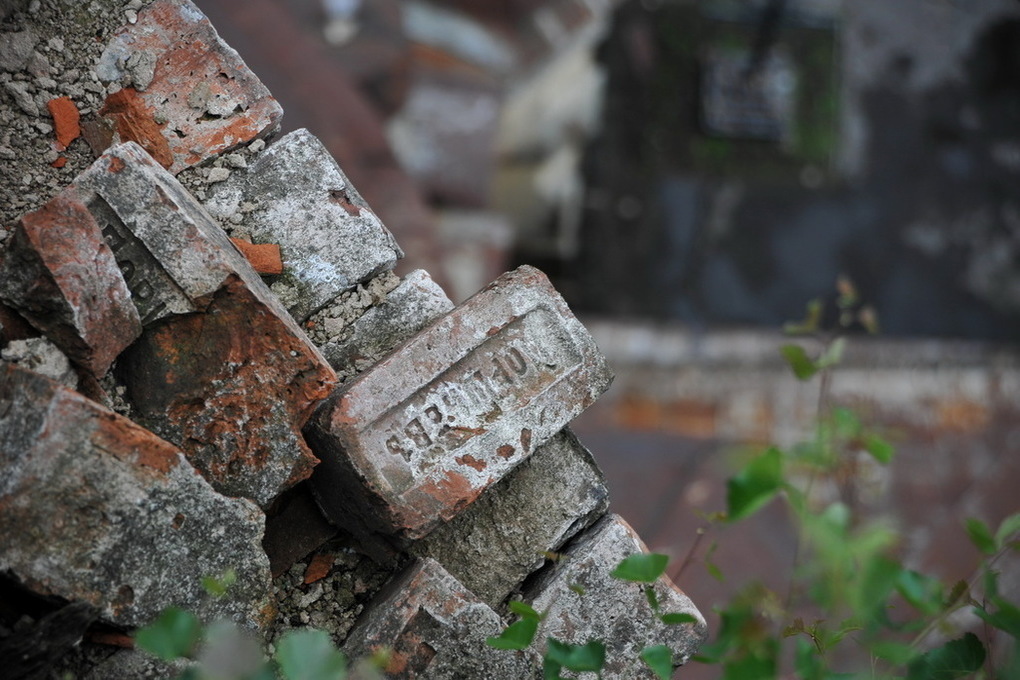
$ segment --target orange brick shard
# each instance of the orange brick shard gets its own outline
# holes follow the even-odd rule
[[[64,150],[76,139],[80,136],[81,130],[79,126],[80,114],[76,106],[72,100],[66,96],[52,99],[47,102],[47,107],[54,122],[54,131],[60,150]]]

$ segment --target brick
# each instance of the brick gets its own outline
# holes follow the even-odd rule
[[[532,267],[523,267],[502,277],[426,329],[336,393],[319,408],[304,433],[322,462],[311,482],[320,505],[333,522],[366,534],[374,531],[400,542],[421,538],[441,521],[451,519],[595,400],[610,384],[611,375],[595,344],[542,273]]]
[[[103,618],[118,625],[135,626],[150,622],[165,606],[178,605],[207,618],[232,617],[253,626],[262,624],[270,586],[268,561],[260,546],[264,520],[261,512],[248,501],[223,498],[202,479],[176,448],[126,419],[36,373],[10,364],[0,364],[0,466],[5,472],[0,492],[0,571],[8,571],[36,592],[89,603],[100,609]],[[232,568],[239,578],[223,598],[208,598],[201,584],[202,577],[223,573]]]
[[[655,618],[641,585],[612,578],[609,573],[628,555],[648,551],[645,545],[629,525],[618,516],[610,515],[584,533],[547,572],[534,580],[523,594],[523,599],[535,609],[547,613],[539,633],[541,638],[549,637],[574,644],[583,644],[594,638],[606,643],[606,664],[602,677],[607,679],[656,678],[652,671],[636,660],[644,646],[664,644],[671,648],[675,664],[685,663],[697,650],[707,635],[707,627],[703,617],[688,597],[665,575],[653,585],[662,613],[687,613],[697,620],[693,623],[664,625]],[[577,593],[577,586],[583,587],[583,594]]]
[[[112,252],[105,242],[98,225],[84,204],[71,193],[64,192],[41,208],[22,217],[9,241],[1,265],[0,298],[46,335],[71,359],[97,377],[102,377],[115,359],[141,332],[140,321]]]
[[[133,86],[148,113],[144,118],[158,125],[170,152],[169,170],[175,174],[186,168],[277,130],[283,109],[247,67],[236,52],[222,41],[202,12],[190,0],[157,0],[138,12],[137,22],[118,29],[108,43],[95,70],[101,79]]]
[[[604,478],[590,453],[569,430],[564,430],[536,450],[534,454],[458,516],[411,547],[412,554],[434,558],[462,583],[490,606],[497,607],[533,572],[543,565],[549,552],[556,552],[577,533],[599,519],[608,509],[609,497]]]
[[[261,275],[278,275],[283,273],[283,264],[278,244],[254,244],[244,239],[230,238],[231,241],[245,257],[257,273]]]
[[[244,202],[255,207],[244,211],[244,227],[255,241],[280,244],[285,266],[286,286],[278,286],[285,303],[294,317],[301,321],[344,291],[383,271],[391,269],[403,254],[390,233],[360,195],[319,140],[302,128],[287,135],[266,149],[246,171],[234,171],[230,179],[212,188],[209,209],[215,214],[228,218]]]
[[[140,422],[180,447],[217,490],[228,495],[247,497],[265,507],[280,491],[307,477],[316,461],[299,433],[316,402],[330,394],[336,374],[216,223],[178,183],[136,144],[115,146],[76,179],[74,186],[95,216],[120,265],[146,329],[117,365]]]
[[[346,380],[365,370],[441,315],[452,310],[453,304],[443,291],[424,270],[415,270],[408,274],[397,287],[390,291],[382,302],[370,308],[354,323],[348,335],[341,340],[332,341],[321,347],[323,354],[342,379]]]
[[[390,662],[385,671],[387,678],[419,678],[431,680],[452,680],[456,678],[507,678],[520,679],[541,677],[540,663],[533,651],[512,652],[492,649],[485,644],[485,637],[499,635],[504,626],[499,616],[475,597],[434,560],[414,561],[391,581],[367,608],[345,643],[344,650],[350,658],[363,658],[384,647],[390,649]]]

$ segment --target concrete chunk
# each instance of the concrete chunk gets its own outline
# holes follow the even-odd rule
[[[343,381],[365,370],[441,315],[452,310],[453,304],[443,291],[424,270],[415,270],[406,276],[397,287],[388,293],[384,301],[370,308],[353,324],[349,333],[341,340],[332,341],[320,348],[324,355]]]
[[[299,433],[317,401],[327,396],[336,379],[333,370],[216,223],[178,183],[136,144],[117,145],[79,176],[74,186],[93,212],[120,265],[147,330],[117,364],[130,401],[144,424],[180,447],[217,490],[228,495],[247,497],[265,507],[279,492],[307,477],[316,462]]]
[[[550,637],[573,644],[583,644],[594,638],[606,643],[606,663],[602,677],[608,679],[656,678],[650,669],[637,661],[642,648],[652,645],[665,644],[671,648],[675,664],[685,663],[697,650],[708,634],[704,619],[690,599],[664,575],[653,586],[663,613],[687,613],[697,620],[693,623],[666,625],[656,619],[647,601],[641,585],[613,578],[609,574],[623,559],[632,554],[648,551],[646,547],[630,526],[618,516],[610,515],[589,530],[571,546],[557,564],[530,586],[523,599],[535,609],[548,613],[539,631],[539,638]],[[577,593],[577,585],[583,589],[583,594]]]
[[[119,82],[136,90],[148,111],[143,112],[154,125],[159,125],[170,152],[169,170],[175,174],[188,167],[274,131],[282,117],[282,109],[265,87],[247,67],[236,52],[222,41],[202,12],[190,0],[157,0],[138,12],[137,23],[125,25],[114,34],[95,68],[101,80]]]
[[[339,526],[360,522],[367,528],[401,541],[421,538],[441,521],[451,519],[564,426],[608,387],[612,377],[594,342],[541,272],[531,267],[523,267],[504,276],[429,327],[332,396],[317,410],[305,433],[322,464],[311,481],[322,510]]]
[[[264,520],[262,513],[247,501],[228,499],[215,492],[172,445],[77,393],[24,368],[0,363],[0,501],[0,571],[8,570],[34,591],[87,602],[99,608],[103,618],[118,625],[135,626],[146,623],[171,604],[193,610],[206,619],[227,616],[254,626],[262,624],[270,588],[269,563],[260,545]],[[201,578],[219,575],[233,568],[238,580],[219,600],[204,594]]]
[[[347,640],[344,649],[351,658],[363,658],[384,646],[391,650],[390,664],[385,670],[388,678],[418,678],[432,680],[452,680],[456,678],[493,678],[520,679],[541,677],[540,662],[533,651],[508,652],[487,647],[485,637],[500,635],[504,626],[498,615],[475,597],[434,560],[415,561],[389,583],[366,610]]]
[[[320,141],[304,128],[287,135],[267,148],[247,171],[235,171],[229,180],[214,187],[208,207],[215,214],[228,218],[244,202],[256,206],[244,213],[243,227],[256,243],[279,243],[285,267],[283,282],[277,287],[291,313],[301,321],[344,291],[385,270],[391,269],[403,254],[390,233],[362,198]]]
[[[39,209],[22,217],[9,241],[0,266],[0,299],[18,311],[33,325],[41,330],[71,359],[98,378],[105,374],[114,360],[141,332],[141,323],[112,252],[104,241],[99,227],[85,206],[71,192],[64,192]]]
[[[607,511],[609,503],[604,477],[588,451],[569,430],[564,430],[536,450],[534,454],[450,522],[439,527],[411,548],[413,554],[435,558],[453,575],[490,606],[497,607],[534,571],[544,564],[547,552],[556,552],[577,533],[593,523]]]

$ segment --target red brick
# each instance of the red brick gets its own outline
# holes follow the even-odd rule
[[[279,244],[254,244],[244,239],[230,238],[232,242],[250,263],[255,271],[261,275],[278,275],[283,273],[283,264]]]
[[[332,396],[317,412],[305,433],[322,463],[312,480],[317,499],[331,521],[357,531],[387,535],[399,542],[423,537],[441,521],[452,518],[565,425],[607,388],[612,376],[591,338],[541,272],[529,266],[506,275],[430,326]]]
[[[160,126],[155,119],[155,113],[145,103],[133,88],[125,88],[108,96],[99,112],[100,115],[108,119],[121,142],[134,142],[140,145],[164,168],[170,168],[174,161],[170,146]]]
[[[84,204],[71,193],[66,192],[57,196],[43,207],[22,217],[14,232],[3,258],[3,275],[0,279],[0,297],[52,340],[71,359],[97,377],[103,376],[113,361],[141,332],[140,320],[111,250],[104,241],[99,227]]]
[[[60,150],[64,150],[76,139],[80,136],[81,130],[79,126],[80,114],[76,106],[72,100],[66,96],[52,99],[47,102],[47,107],[53,119],[56,139]]]
[[[96,215],[121,267],[144,320],[145,331],[118,363],[129,401],[135,406],[137,417],[157,433],[181,447],[192,462],[221,493],[249,498],[264,506],[283,490],[308,476],[316,462],[299,432],[317,402],[326,397],[336,381],[335,373],[241,254],[191,195],[136,144],[115,146],[76,179],[74,186]]]
[[[253,504],[218,495],[191,467],[178,449],[135,424],[71,390],[26,369],[8,364],[0,365],[0,432],[4,441],[0,454],[4,483],[0,490],[0,571],[11,574],[36,592],[90,603],[100,609],[103,619],[124,626],[144,625],[170,604],[188,608],[204,618],[237,617],[258,626],[269,595],[269,565],[260,544],[264,518]],[[239,579],[223,598],[209,598],[202,587],[202,578],[223,573],[233,568]]]
[[[107,80],[121,80],[125,75],[125,62],[133,55],[144,55],[154,63],[151,79],[134,76],[134,85],[149,112],[158,112],[160,120],[166,120],[160,134],[168,144],[172,159],[168,167],[174,173],[276,130],[283,111],[265,87],[250,71],[236,52],[223,42],[200,10],[188,0],[157,0],[138,12],[138,20],[119,29],[108,44],[97,70]]]

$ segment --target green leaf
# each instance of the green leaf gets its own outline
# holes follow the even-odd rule
[[[540,621],[543,617],[533,608],[522,601],[516,600],[509,603],[509,607],[510,611],[524,618],[532,618]]]
[[[997,610],[993,613],[981,608],[975,608],[975,613],[984,620],[999,629],[1011,635],[1015,638],[1020,639],[1020,610],[1016,606],[999,596],[990,598],[991,603],[995,605]]]
[[[808,380],[814,376],[821,368],[808,356],[806,352],[800,345],[788,344],[781,347],[780,352],[792,369],[797,379],[804,381]]]
[[[796,641],[794,664],[797,676],[801,680],[823,680],[825,671],[824,664],[815,646],[809,640],[802,638]]]
[[[660,616],[660,620],[667,625],[673,625],[689,623],[697,623],[698,619],[693,615],[686,613],[668,613]]]
[[[627,581],[643,583],[654,583],[664,573],[668,563],[668,556],[654,553],[636,553],[627,557],[609,574],[615,578]]]
[[[880,613],[884,611],[889,596],[898,583],[903,569],[899,563],[881,556],[879,556],[866,563],[860,585],[857,603],[860,612],[868,620],[880,620]]]
[[[236,572],[232,569],[229,569],[219,577],[206,576],[201,579],[203,589],[210,595],[217,598],[222,597],[237,580]]]
[[[540,621],[536,618],[527,617],[520,620],[510,625],[497,637],[488,637],[486,641],[488,645],[496,649],[511,650],[524,650],[533,642]]]
[[[864,440],[864,449],[879,463],[886,464],[890,463],[895,453],[895,448],[886,440],[876,435],[867,435]]]
[[[918,572],[904,569],[900,573],[897,582],[897,589],[904,598],[913,606],[924,614],[931,615],[941,612],[945,602],[942,583],[934,578]]]
[[[654,589],[652,586],[644,586],[644,593],[651,609],[656,615],[659,611],[659,601]]]
[[[782,453],[777,449],[772,447],[768,451],[754,459],[742,470],[727,482],[728,521],[734,521],[751,515],[756,512],[771,500],[781,488],[783,482],[782,473]]]
[[[873,655],[879,658],[899,666],[903,666],[908,664],[919,655],[914,647],[908,644],[889,640],[879,640],[870,645],[870,650]]]
[[[989,555],[996,553],[996,541],[987,525],[979,519],[975,518],[968,518],[965,523],[965,527],[968,535],[972,543],[984,554]]]
[[[846,345],[846,339],[843,337],[839,337],[830,344],[820,358],[815,362],[816,370],[824,369],[838,364],[842,359]]]
[[[1002,521],[995,535],[995,543],[998,549],[1004,547],[1007,540],[1013,534],[1020,530],[1020,512],[1006,518]]]
[[[783,329],[784,332],[791,335],[810,334],[815,333],[819,330],[823,308],[822,300],[817,298],[810,300],[806,306],[806,314],[804,319],[799,322],[788,322],[784,324]]]
[[[591,641],[583,645],[576,645],[560,642],[552,638],[548,638],[546,656],[562,667],[575,672],[600,672],[605,662],[605,647],[601,642]]]
[[[930,650],[909,664],[907,680],[954,680],[976,671],[981,667],[985,659],[985,648],[977,637],[972,633],[967,633],[961,638],[950,641],[940,647]]]
[[[197,617],[190,612],[175,607],[171,607],[164,610],[155,622],[135,632],[135,641],[139,647],[165,661],[171,661],[190,656],[202,634],[202,626]]]
[[[640,658],[656,675],[661,680],[670,680],[673,670],[672,650],[666,645],[647,646],[640,654]]]
[[[276,644],[275,660],[278,665],[284,680],[321,680],[327,678],[331,680],[343,680],[346,676],[347,665],[345,657],[334,645],[330,637],[325,631],[313,629],[289,630]]]

